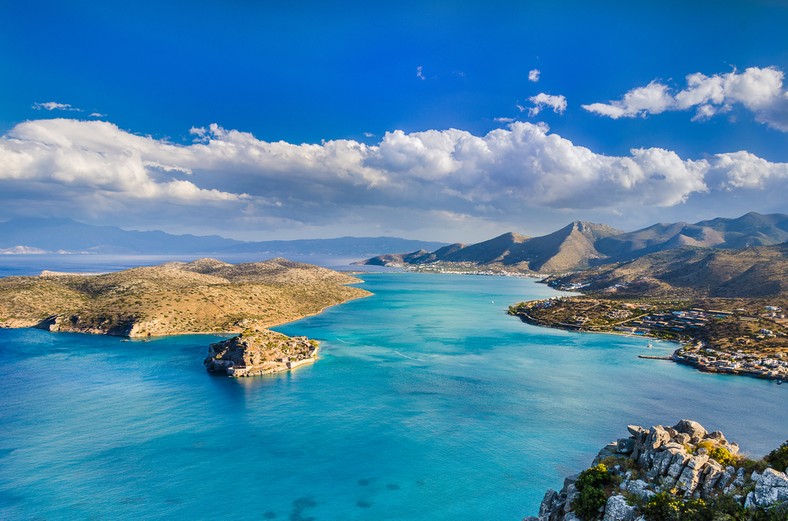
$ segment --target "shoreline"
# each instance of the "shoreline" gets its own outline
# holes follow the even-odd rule
[[[690,344],[698,348],[703,343],[694,337],[686,341],[667,340],[648,334],[639,335],[620,331],[595,331],[585,330],[580,326],[573,326],[568,324],[550,323],[540,321],[523,312],[509,314],[519,318],[524,323],[538,327],[545,327],[575,333],[584,333],[614,335],[618,335],[632,338],[651,339],[661,342],[669,342],[679,345],[669,357],[663,357],[643,355],[638,355],[638,358],[670,361],[677,364],[691,367],[700,372],[710,374],[720,374],[738,376],[744,376],[764,380],[776,381],[778,385],[787,379],[781,375],[771,375],[755,369],[718,367],[712,366],[686,357],[681,354]]]

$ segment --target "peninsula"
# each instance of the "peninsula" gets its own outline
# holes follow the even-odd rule
[[[107,274],[72,274],[45,272],[35,277],[9,277],[0,279],[0,327],[36,327],[52,331],[115,335],[136,338],[167,335],[206,333],[242,333],[243,339],[226,341],[227,349],[211,349],[210,354],[218,360],[213,367],[234,365],[236,369],[227,373],[259,374],[292,368],[294,364],[315,357],[318,345],[311,341],[287,338],[266,328],[316,314],[327,307],[369,295],[367,291],[349,285],[362,282],[355,277],[312,265],[293,262],[279,258],[257,263],[231,264],[208,258],[189,262],[172,262],[157,266],[136,268]],[[250,370],[238,371],[247,365]]]
[[[622,333],[676,341],[683,345],[669,358],[676,362],[691,365],[702,371],[746,375],[777,380],[788,380],[788,321],[785,314],[788,298],[785,276],[788,271],[787,245],[782,245],[736,250],[716,250],[701,248],[683,248],[649,254],[636,260],[547,278],[542,281],[557,289],[579,291],[583,296],[563,297],[520,303],[510,307],[509,312],[532,324],[576,331]]]

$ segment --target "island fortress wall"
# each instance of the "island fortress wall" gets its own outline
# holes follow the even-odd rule
[[[630,436],[611,443],[602,449],[594,460],[592,470],[602,471],[609,480],[596,517],[605,521],[646,521],[641,508],[659,493],[666,493],[680,501],[700,499],[708,502],[721,495],[729,495],[746,510],[779,508],[788,515],[788,477],[783,469],[764,468],[762,473],[742,465],[745,459],[738,457],[739,445],[728,441],[720,431],[708,433],[699,423],[689,420],[682,420],[672,427],[656,426],[649,429],[633,425],[627,426]],[[537,516],[526,517],[523,521],[592,521],[578,513],[578,507],[584,502],[580,501],[583,473],[565,478],[561,491],[547,490]]]

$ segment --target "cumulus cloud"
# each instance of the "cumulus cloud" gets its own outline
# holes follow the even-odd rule
[[[686,78],[686,88],[675,93],[669,86],[654,80],[646,86],[636,88],[626,93],[622,99],[608,102],[582,105],[585,110],[615,119],[626,117],[642,117],[667,111],[696,110],[692,120],[705,120],[717,114],[729,112],[736,105],[740,105],[754,114],[756,120],[780,131],[788,132],[788,91],[783,86],[784,72],[774,67],[761,68],[752,67],[739,74],[736,70],[729,73],[707,76],[701,73],[690,74]]]
[[[535,209],[623,211],[648,207],[678,206],[695,194],[734,193],[779,193],[788,187],[788,163],[773,163],[744,151],[696,159],[681,158],[676,152],[659,148],[639,148],[619,157],[600,154],[549,131],[547,125],[517,122],[480,136],[456,129],[417,132],[389,131],[374,146],[351,140],[334,140],[312,145],[261,141],[249,133],[225,129],[215,124],[189,130],[198,139],[188,146],[131,134],[108,122],[55,119],[21,122],[0,139],[0,186],[5,212],[24,209],[30,211],[47,204],[49,210],[89,209],[92,216],[162,215],[163,208],[171,220],[187,217],[195,222],[222,222],[237,228],[308,228],[340,223],[349,230],[376,224],[384,227],[423,226],[426,219],[433,219],[452,227],[458,218],[494,221],[522,217]]]
[[[535,96],[529,98],[529,101],[535,105],[527,109],[529,116],[533,117],[539,114],[544,106],[549,107],[556,113],[563,114],[567,107],[567,102],[565,96],[561,95],[551,95],[544,93],[540,93]],[[519,107],[521,111],[525,110],[525,107]]]
[[[529,81],[534,82],[538,82],[540,78],[540,74],[541,74],[539,69],[533,69],[529,71],[528,76]]]
[[[82,112],[82,110],[78,108],[74,107],[70,104],[61,103],[52,101],[48,102],[37,102],[32,105],[33,110],[45,110],[52,111],[56,110],[65,111]]]

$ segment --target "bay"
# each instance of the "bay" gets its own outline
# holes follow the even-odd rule
[[[207,375],[201,364],[207,344],[218,337],[186,336],[127,342],[117,338],[26,330],[0,330],[0,519],[86,519],[479,520],[516,520],[535,513],[546,488],[559,488],[565,476],[586,467],[603,444],[626,435],[626,424],[673,424],[681,418],[693,418],[711,430],[720,429],[752,456],[761,456],[784,441],[788,429],[786,387],[750,378],[703,374],[669,362],[638,359],[637,354],[668,354],[674,346],[621,336],[571,333],[526,325],[504,312],[510,303],[557,294],[530,279],[402,273],[378,273],[361,275],[373,296],[332,308],[319,315],[276,328],[284,333],[322,340],[318,363],[282,375],[238,380]]]

